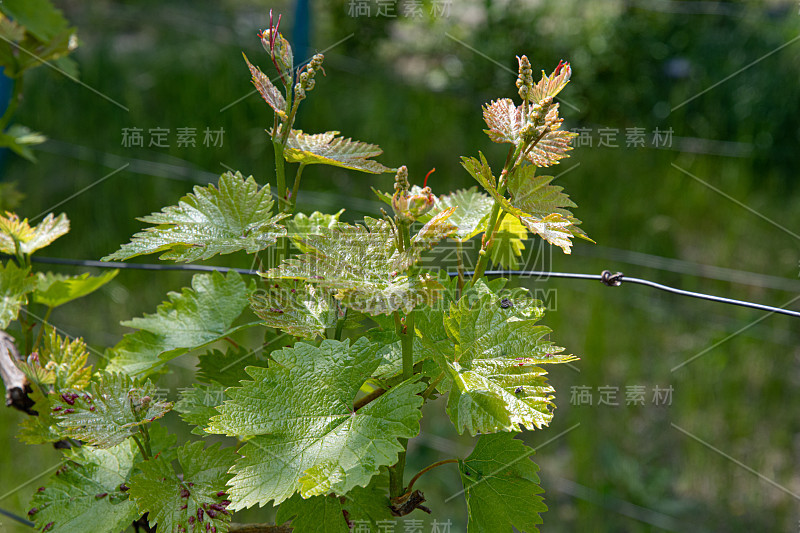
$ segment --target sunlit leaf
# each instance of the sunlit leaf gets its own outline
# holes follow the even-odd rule
[[[420,251],[430,250],[442,240],[454,234],[458,228],[449,219],[456,210],[456,207],[449,207],[433,216],[411,239],[411,246]]]
[[[376,174],[393,171],[380,163],[371,159],[382,154],[382,149],[375,145],[340,137],[338,131],[331,131],[319,134],[307,134],[299,130],[290,130],[284,155],[287,161],[306,164],[326,164]]]
[[[437,199],[432,212],[443,211],[451,207],[457,208],[447,220],[458,228],[452,237],[463,242],[470,239],[484,230],[485,224],[493,205],[492,198],[484,193],[478,191],[475,186],[469,189],[459,189],[450,194],[441,196]]]
[[[515,270],[520,268],[520,259],[525,248],[524,242],[528,237],[528,233],[526,229],[516,217],[510,216],[505,216],[500,224],[494,237],[494,242],[490,250],[489,255],[492,263],[504,269],[508,269]]]
[[[92,445],[104,448],[115,446],[136,433],[139,427],[165,415],[172,407],[172,403],[156,400],[157,390],[151,382],[139,383],[122,374],[101,373],[97,382],[93,382],[88,390],[65,390],[56,395],[53,403],[54,409],[59,408],[55,415],[64,434]]]
[[[496,181],[486,160],[481,152],[480,159],[472,158],[462,158],[462,165],[490,194],[506,212],[518,218],[523,225],[531,232],[537,234],[548,242],[558,246],[566,253],[571,253],[571,237],[579,237],[591,241],[578,226],[579,220],[571,216],[570,212],[564,208],[574,205],[561,191],[560,187],[549,185],[548,177],[542,177],[539,181],[531,176],[531,167],[522,167],[519,171],[524,177],[514,179],[516,189],[526,207],[540,209],[540,214],[529,213],[516,204],[516,196],[511,200],[499,194],[495,186]],[[541,214],[550,210],[553,212],[545,215]]]
[[[523,112],[523,106],[515,106],[512,100],[506,98],[494,101],[484,107],[484,118],[489,128],[486,132],[494,143],[510,143],[519,147],[522,143],[537,142],[526,154],[526,158],[539,167],[543,167],[555,164],[560,160],[569,156],[566,152],[572,149],[571,141],[578,134],[560,129],[564,119],[558,118],[558,104],[553,104],[546,116],[549,126],[539,125],[530,122]],[[527,142],[524,134],[527,128],[532,128]]]
[[[489,128],[487,133],[492,141],[498,143],[509,143],[517,145],[521,140],[521,131],[525,123],[522,114],[522,107],[517,107],[511,99],[503,98],[492,102],[484,106],[483,114],[485,122]]]
[[[251,306],[255,314],[261,318],[265,326],[279,329],[295,337],[310,339],[317,337],[325,338],[326,329],[335,327],[339,317],[338,302],[329,291],[308,283],[280,280],[280,283],[269,283],[265,289],[256,292],[251,299]]]
[[[282,93],[259,68],[252,65],[243,53],[244,58],[248,66],[252,76],[252,82],[262,97],[279,116],[285,117],[287,104]]]
[[[394,464],[401,449],[398,439],[417,435],[422,399],[418,394],[425,385],[410,381],[393,388],[376,400],[354,412],[353,403],[362,385],[379,364],[369,340],[362,338],[350,345],[350,341],[323,340],[319,347],[303,342],[271,353],[274,363],[267,368],[247,367],[253,381],[244,383],[242,387],[227,389],[230,398],[219,410],[221,414],[212,419],[211,430],[229,435],[256,435],[239,451],[243,456],[231,470],[235,475],[229,484],[233,508],[240,509],[273,501],[276,505],[299,491],[304,498],[332,493],[344,495],[357,486],[365,486],[382,466]]]
[[[309,235],[303,239],[304,246],[310,251],[285,261],[278,267],[262,275],[269,280],[281,278],[303,280],[333,292],[345,307],[372,315],[387,314],[399,309],[410,312],[415,306],[433,302],[440,284],[430,276],[406,272],[417,261],[422,250],[430,244],[431,239],[426,236],[418,237],[419,246],[402,253],[397,250],[393,234],[387,222],[365,217],[366,226],[338,223],[332,229],[321,228],[319,234]],[[439,229],[431,230],[428,236],[440,234]],[[444,222],[439,220],[436,227]]]
[[[172,292],[167,295],[169,299],[158,307],[156,313],[126,321],[122,325],[140,330],[124,336],[120,342],[110,350],[113,357],[106,368],[110,371],[123,372],[133,375],[145,376],[159,370],[166,361],[224,338],[242,329],[254,326],[257,322],[235,325],[234,322],[249,305],[249,299],[255,288],[255,282],[245,282],[238,273],[231,271],[225,276],[216,271],[211,274],[198,274],[193,277],[191,288],[184,288],[181,293]]]
[[[568,63],[560,66],[552,74],[548,75],[542,70],[542,79],[534,85],[532,90],[529,95],[529,99],[533,104],[538,103],[548,97],[555,97],[567,84],[571,77],[572,71],[571,67]]]
[[[332,229],[338,224],[340,215],[345,211],[342,209],[334,214],[325,214],[315,211],[310,215],[306,215],[302,213],[297,213],[289,220],[286,223],[288,234],[294,245],[303,252],[309,251],[304,245],[304,239],[311,235],[320,235],[322,229]]]
[[[36,278],[29,276],[29,269],[20,269],[12,259],[4,266],[0,262],[0,329],[5,329],[12,321],[16,320],[21,306],[27,304],[27,294],[33,291],[36,286]]]
[[[571,216],[571,213],[566,209],[578,206],[563,192],[563,187],[550,184],[555,178],[551,176],[536,176],[536,166],[526,165],[519,168],[509,180],[508,189],[514,205],[533,216],[542,217],[552,213],[556,213],[566,216]]]
[[[115,269],[106,271],[98,276],[92,276],[88,273],[76,276],[69,276],[50,272],[38,274],[38,284],[33,296],[34,302],[54,308],[92,293],[116,277],[119,271]]]
[[[443,318],[444,326],[451,343],[440,342],[435,344],[425,336],[421,337],[446,375],[449,387],[447,411],[459,432],[468,431],[472,434],[502,431],[517,431],[520,424],[529,429],[533,429],[548,425],[552,417],[552,387],[547,384],[544,370],[534,365],[548,363],[562,363],[576,360],[573,356],[559,354],[563,349],[555,346],[545,338],[551,330],[536,323],[544,313],[539,302],[531,298],[524,288],[499,293],[485,292],[478,298],[468,292],[455,304]]]
[[[278,238],[286,235],[286,229],[278,223],[289,215],[284,214],[272,215],[273,202],[269,185],[261,188],[252,177],[244,178],[241,173],[227,172],[221,176],[217,189],[212,185],[205,187],[195,186],[194,192],[183,197],[177,206],[167,206],[160,212],[138,219],[156,226],[134,235],[130,243],[124,245],[116,252],[103,258],[104,261],[123,260],[140,255],[163,252],[160,259],[188,262],[207,259],[218,254],[227,254],[242,250],[248,253],[255,253],[275,243]]]
[[[85,342],[80,338],[72,340],[58,336],[55,328],[51,326],[43,326],[47,328],[43,336],[43,342],[37,353],[28,357],[27,361],[18,365],[31,382],[41,385],[48,385],[52,390],[57,391],[68,389],[83,389],[88,385],[92,374],[92,365],[87,365],[88,353]]]
[[[0,215],[0,252],[12,255],[17,254],[17,247],[15,243],[19,243],[19,250],[24,254],[31,254],[37,250],[45,247],[69,231],[69,221],[64,213],[55,218],[51,212],[35,227],[30,226],[27,219],[20,220],[16,214],[6,213],[5,217]]]

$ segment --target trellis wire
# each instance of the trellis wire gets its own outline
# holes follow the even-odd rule
[[[776,313],[800,318],[800,312],[778,307],[769,306],[747,301],[733,299],[675,288],[645,279],[624,276],[620,273],[612,274],[608,271],[598,275],[594,274],[568,273],[540,271],[505,270],[491,270],[485,272],[485,275],[514,275],[537,276],[559,278],[593,280],[601,281],[608,286],[618,286],[624,283],[638,284],[675,294],[710,301],[766,311],[770,313]],[[455,276],[458,273],[449,272],[450,277]],[[605,280],[610,278],[614,278],[609,284]],[[475,272],[465,272],[464,275],[471,275]]]
[[[558,278],[592,280],[600,281],[609,286],[617,286],[623,283],[643,285],[674,294],[710,301],[754,309],[800,318],[800,312],[747,301],[733,299],[675,288],[645,279],[625,276],[621,273],[612,274],[606,270],[601,274],[590,274],[524,270],[488,270],[484,275],[535,276],[546,278]],[[214,271],[225,272],[234,271],[243,275],[258,275],[259,271],[247,269],[201,265],[174,265],[135,263],[106,262],[90,260],[81,260],[41,257],[31,257],[32,261],[41,263],[104,268],[135,269],[154,271],[195,271],[210,272]],[[452,277],[456,276],[457,272],[447,272],[448,276]],[[474,272],[465,272],[464,275],[471,276]]]

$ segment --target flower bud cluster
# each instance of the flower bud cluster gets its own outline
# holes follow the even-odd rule
[[[395,192],[392,198],[392,207],[397,218],[398,222],[409,223],[413,222],[426,213],[431,210],[435,202],[435,198],[431,191],[430,187],[425,187],[416,194],[409,194],[409,186],[407,167],[401,166],[398,170],[395,179]]]
[[[533,87],[532,68],[527,56],[524,55],[517,58],[519,66],[519,74],[516,83],[520,96],[523,101],[527,101]]]
[[[306,67],[299,73],[297,82],[295,86],[295,95],[298,100],[306,97],[307,91],[311,91],[315,86],[315,79],[316,73],[320,70],[324,71],[322,65],[324,58],[323,54],[317,53],[313,57]]]

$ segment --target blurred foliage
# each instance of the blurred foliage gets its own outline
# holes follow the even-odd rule
[[[575,73],[561,110],[568,128],[592,128],[593,146],[577,147],[558,179],[579,205],[583,226],[598,244],[578,243],[571,258],[526,241],[525,267],[596,273],[606,268],[695,290],[784,306],[798,291],[770,289],[755,276],[745,275],[746,285],[714,280],[715,270],[684,264],[699,277],[668,271],[672,263],[632,265],[622,249],[778,277],[797,280],[800,256],[796,239],[674,168],[673,163],[795,233],[800,224],[795,198],[800,120],[798,87],[800,15],[794,1],[691,2],[602,0],[597,2],[452,1],[449,16],[429,16],[433,1],[422,2],[423,18],[349,17],[349,0],[312,3],[312,48],[321,51],[354,34],[326,53],[325,71],[297,124],[307,131],[342,130],[342,135],[380,144],[386,166],[407,165],[414,185],[435,165],[429,184],[436,194],[474,185],[457,158],[483,152],[500,165],[505,151],[484,137],[480,106],[500,97],[515,97],[515,54],[527,53],[536,69],[552,70],[561,58],[570,61]],[[564,368],[550,375],[559,409],[552,428],[524,440],[536,449],[548,512],[543,515],[547,531],[793,531],[799,518],[793,498],[669,425],[675,424],[795,493],[800,492],[800,425],[791,399],[800,384],[800,336],[792,318],[773,316],[753,325],[763,314],[624,286],[614,289],[575,280],[521,281],[550,303],[546,325],[564,333],[552,339],[581,357],[576,372]],[[134,219],[173,203],[194,185],[215,181],[229,167],[274,185],[268,140],[271,112],[253,91],[241,52],[266,70],[268,59],[254,35],[267,24],[265,3],[250,0],[196,1],[56,2],[81,33],[81,47],[74,53],[84,83],[128,108],[129,112],[48,68],[31,71],[18,119],[52,138],[34,150],[40,162],[35,167],[17,158],[7,160],[3,180],[14,180],[26,198],[17,211],[30,217],[90,186],[63,205],[74,229],[46,251],[52,256],[96,259],[112,252],[143,226]],[[54,311],[51,320],[69,335],[83,335],[93,349],[115,344],[126,330],[118,322],[153,309],[167,292],[189,284],[189,274],[126,271],[83,301],[85,313]],[[388,189],[392,180],[339,169],[307,168],[298,210],[332,212],[347,208],[341,219],[350,221],[380,209],[368,187]],[[8,491],[54,464],[57,456],[48,446],[28,447],[9,436],[24,415],[1,410],[0,422],[7,430],[0,471]],[[472,447],[472,439],[457,436],[448,422],[430,418],[437,405],[425,417],[429,439],[412,442],[420,461],[409,472]],[[463,529],[465,508],[444,501],[459,489],[458,471],[442,468],[419,482],[431,507]],[[1,500],[0,507],[24,515],[33,484]],[[645,406],[625,406],[625,387],[642,385],[647,391]],[[593,406],[569,405],[573,386],[592,387]],[[618,407],[598,406],[598,386],[618,387]],[[142,128],[144,147],[123,147],[123,128]],[[672,406],[653,406],[654,387],[674,387]],[[645,147],[626,147],[626,127],[646,130]],[[197,127],[196,146],[177,146],[177,128]],[[598,128],[616,128],[618,149],[599,145]],[[175,366],[164,387],[187,381],[195,368]],[[152,145],[151,128],[169,128],[169,149]],[[653,147],[652,131],[674,129],[671,146]],[[203,146],[204,129],[224,130],[222,146]],[[284,13],[286,29],[293,25],[292,4],[277,1],[269,7]],[[268,521],[269,510],[244,512],[240,520]],[[251,267],[233,254],[214,264]],[[164,418],[171,431],[185,431],[175,414]],[[1,517],[7,532],[30,531]],[[680,370],[670,369],[720,343]]]

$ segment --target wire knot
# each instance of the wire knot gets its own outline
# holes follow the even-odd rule
[[[620,286],[622,282],[623,277],[623,273],[617,272],[612,274],[609,270],[605,270],[601,272],[601,277],[600,281],[606,286],[613,287]]]

